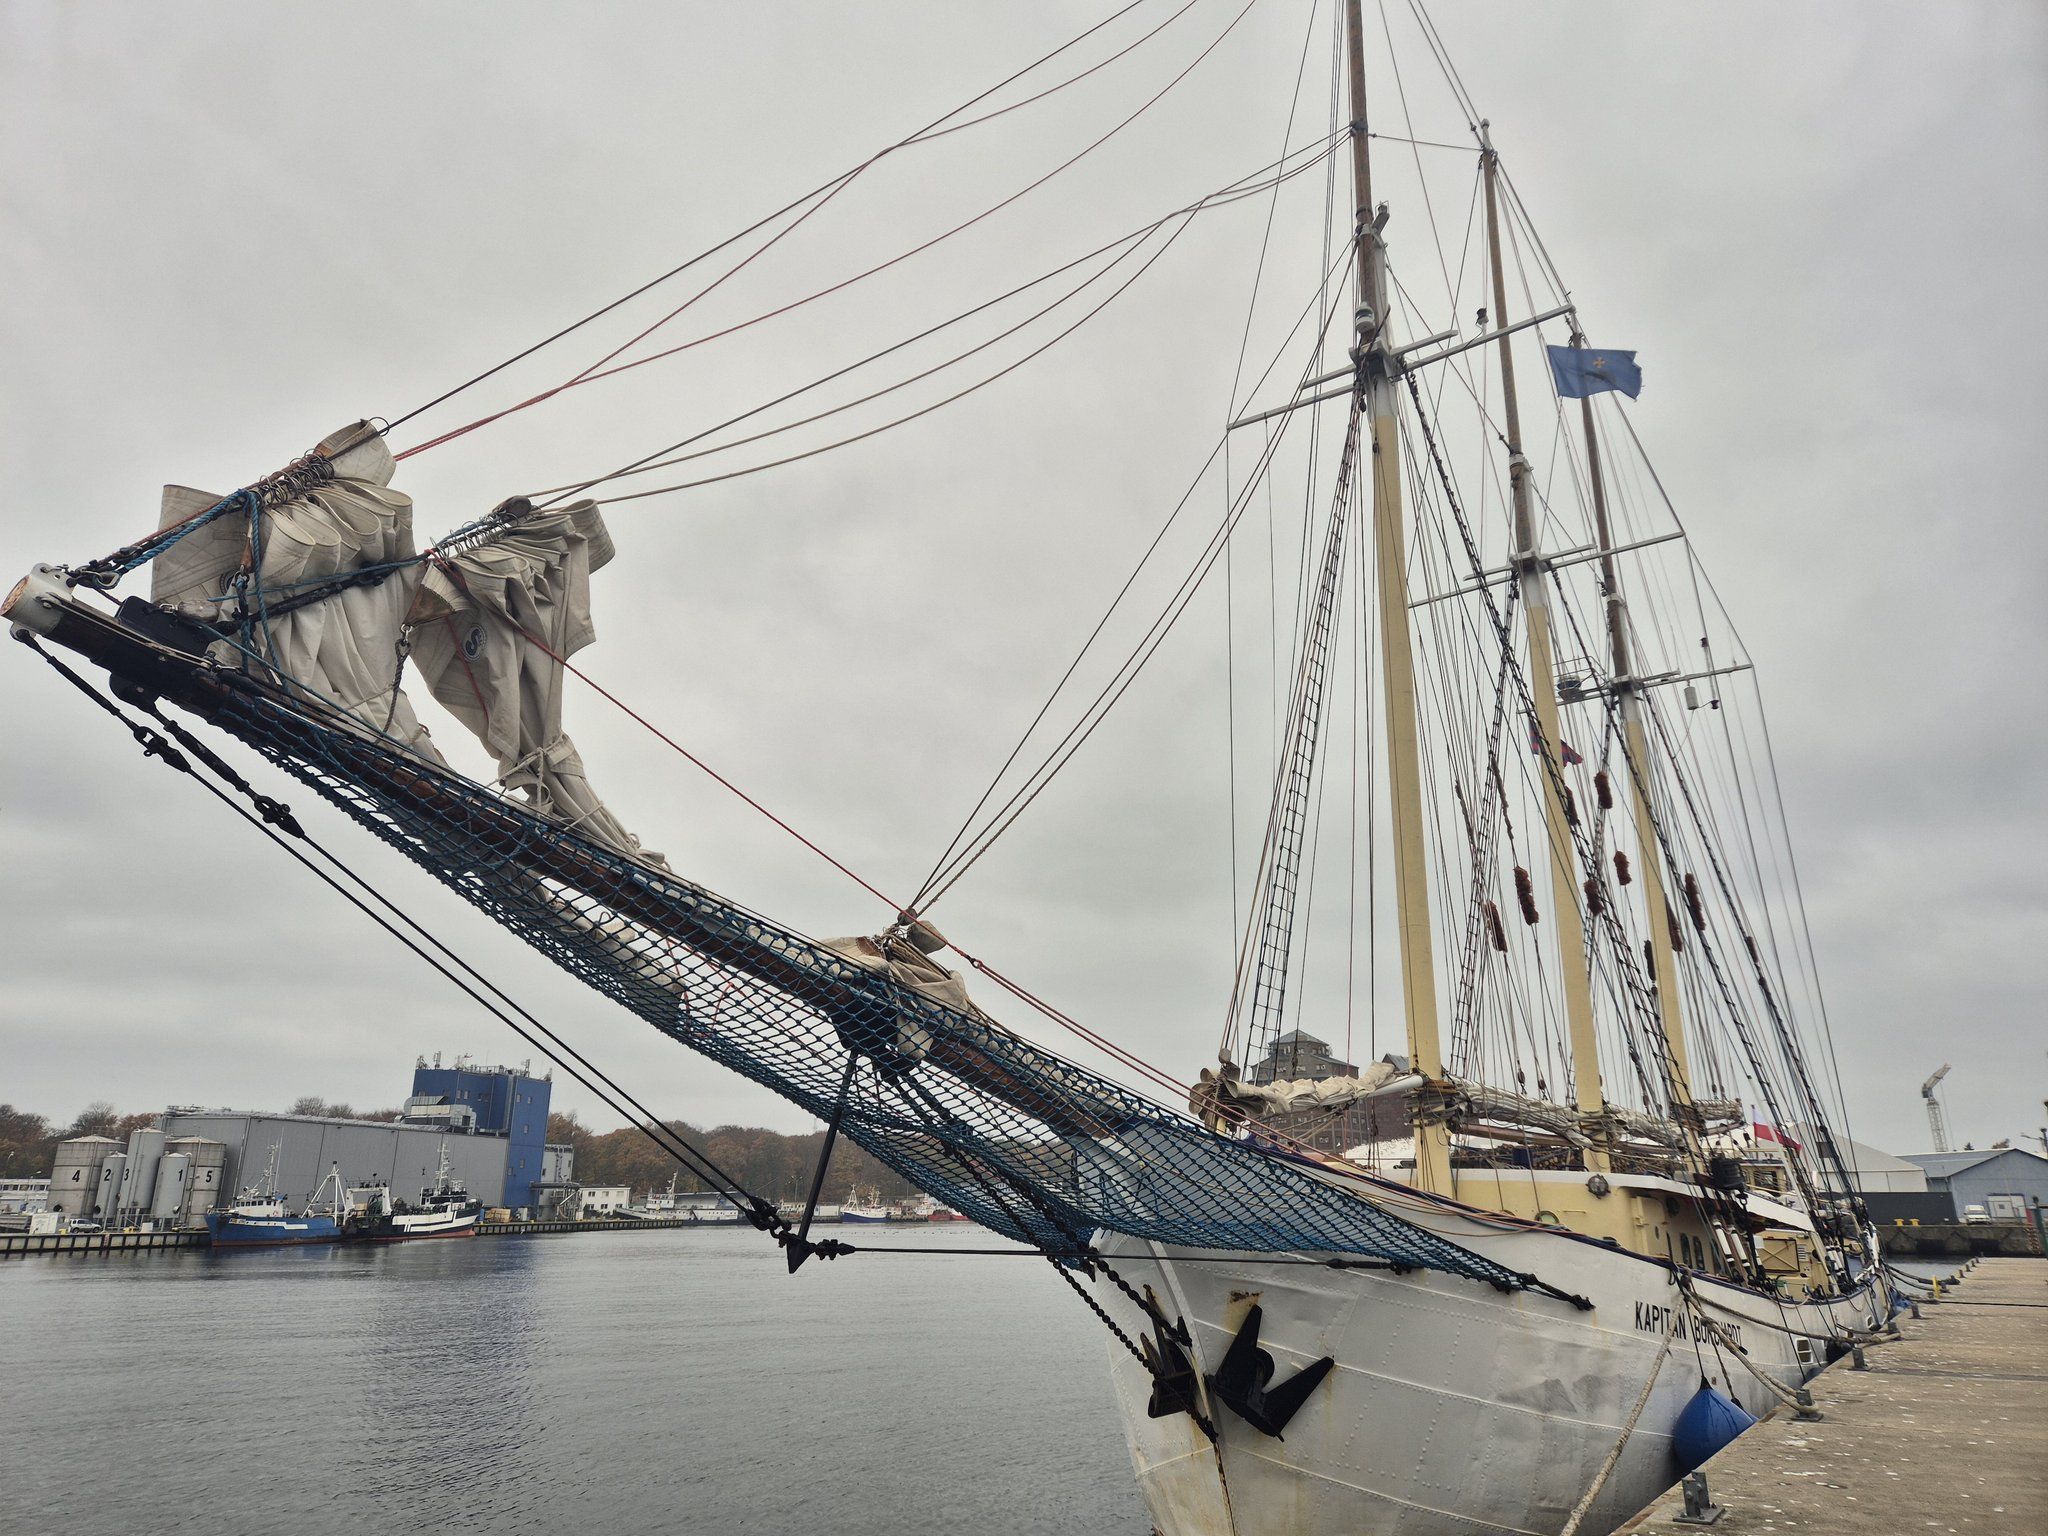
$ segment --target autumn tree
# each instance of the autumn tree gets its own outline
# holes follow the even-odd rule
[[[0,1178],[42,1178],[50,1173],[59,1134],[42,1116],[7,1104],[0,1104]]]

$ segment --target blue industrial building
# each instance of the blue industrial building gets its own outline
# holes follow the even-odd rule
[[[450,1124],[477,1134],[505,1137],[508,1143],[503,1186],[505,1204],[523,1206],[532,1203],[532,1186],[544,1179],[543,1154],[546,1141],[552,1083],[521,1068],[474,1065],[464,1056],[444,1068],[437,1057],[431,1066],[423,1059],[417,1063],[405,1118],[416,1122],[441,1109]]]

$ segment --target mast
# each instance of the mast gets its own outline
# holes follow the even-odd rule
[[[1671,1071],[1674,1112],[1691,1103],[1692,1094],[1661,849],[1650,800],[1650,769],[1640,690],[1634,676],[1627,630],[1627,610],[1618,579],[1591,395],[1581,398],[1583,432],[1588,462],[1610,655],[1610,677],[1622,720],[1629,786],[1647,914],[1654,982]],[[1574,321],[1572,346],[1585,347],[1585,337]]]
[[[1529,685],[1535,709],[1548,850],[1562,986],[1579,1114],[1595,1123],[1604,1110],[1587,950],[1573,850],[1572,814],[1563,797],[1560,721],[1549,604],[1530,487],[1530,467],[1523,454],[1511,338],[1502,333],[1499,343],[1513,516],[1513,554],[1529,653]],[[1496,329],[1509,324],[1498,217],[1498,159],[1483,121],[1480,126],[1488,242]],[[1588,1167],[1605,1168],[1609,1161],[1597,1138],[1586,1154]]]
[[[1402,986],[1411,1065],[1432,1086],[1443,1076],[1428,888],[1419,735],[1409,614],[1397,399],[1383,329],[1387,312],[1382,215],[1376,211],[1372,196],[1360,0],[1345,0],[1351,144],[1354,175],[1359,362],[1364,412],[1370,423],[1372,507]],[[1415,1095],[1416,1186],[1446,1194],[1453,1193],[1448,1132],[1427,1085]]]

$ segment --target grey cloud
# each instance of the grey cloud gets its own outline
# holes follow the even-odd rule
[[[1980,1144],[2038,1123],[2048,956],[2042,574],[2048,560],[2034,458],[2048,396],[2043,310],[2030,297],[2048,210],[2048,18],[2018,5],[1739,7],[1441,5],[1438,20],[1598,338],[1641,349],[1650,381],[1635,418],[1759,662],[1858,1133],[1901,1149],[1923,1145],[1916,1085],[1951,1057],[1951,1125]],[[1100,14],[1092,6],[808,7],[801,17],[660,7],[320,8],[14,4],[0,51],[0,571],[101,552],[149,525],[161,481],[231,487],[364,411],[395,415],[930,117]],[[1206,221],[1100,322],[1006,382],[916,426],[800,466],[613,513],[623,559],[600,577],[593,671],[751,792],[892,892],[913,886],[1208,448],[1223,411],[1258,227],[1255,209]],[[89,1099],[393,1102],[418,1050],[524,1056],[521,1045],[132,745],[23,653],[0,664],[7,985],[0,992],[0,1097],[65,1114]],[[1215,593],[1073,768],[938,914],[963,940],[1153,1060],[1187,1073],[1215,1047],[1232,956]],[[407,464],[424,534],[458,523],[511,492],[619,462],[1243,172],[1274,154],[1307,10],[1267,6],[1159,118],[995,229],[841,304],[605,385]],[[873,901],[587,696],[571,714],[596,780],[642,834],[697,879],[817,932],[874,923]],[[325,835],[668,1113],[793,1126],[794,1114],[581,990],[330,815],[309,811]],[[961,138],[928,164],[885,167],[791,260],[704,309],[708,320],[813,286],[1044,163],[1040,144]],[[1463,137],[1420,53],[1403,58],[1419,136]],[[1396,210],[1397,259],[1426,273],[1425,221],[1412,199]],[[501,403],[564,372],[552,353],[478,398]],[[1465,193],[1469,164],[1431,184],[1443,218]]]

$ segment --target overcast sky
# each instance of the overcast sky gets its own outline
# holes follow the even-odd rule
[[[2048,226],[2048,11],[2034,5],[1532,6],[1443,2],[1435,20],[1599,338],[1638,348],[1652,380],[1633,416],[1759,664],[1857,1135],[1899,1151],[1928,1145],[1916,1087],[1943,1060],[1956,1141],[2035,1134],[2048,1090],[2048,698],[2040,448],[2048,405],[2048,326],[2036,287]],[[0,2],[0,571],[95,556],[153,527],[161,483],[230,490],[362,415],[393,418],[900,138],[1109,12],[1093,5],[68,5]],[[597,578],[596,676],[892,895],[915,885],[1213,441],[1227,402],[1264,205],[1204,217],[1100,322],[972,399],[851,449],[727,484],[610,510],[620,560]],[[396,1104],[421,1051],[520,1059],[526,1049],[12,647],[1,658],[0,1098],[64,1118],[90,1100],[276,1107],[309,1092],[366,1106]],[[1309,15],[1308,0],[1261,0],[1180,89],[1073,173],[936,254],[784,320],[554,402],[402,465],[424,539],[523,491],[621,463],[1079,253],[1274,158]],[[935,914],[977,952],[1179,1075],[1211,1058],[1230,974],[1230,882],[1217,654],[1194,623],[1030,817]],[[691,336],[829,284],[1017,190],[1162,86],[1240,7],[1204,0],[1145,50],[1052,103],[881,165],[803,233],[700,306]],[[876,903],[587,694],[567,721],[613,808],[684,874],[815,934],[872,929]],[[323,814],[330,839],[665,1114],[799,1128],[802,1117],[563,978],[413,871]],[[616,327],[552,352],[396,434],[402,445],[555,383],[632,333]],[[1419,137],[1464,137],[1402,6],[1388,5]],[[1384,47],[1373,56],[1375,102],[1392,101]],[[571,1085],[557,1103],[608,1118]],[[1412,200],[1393,236],[1420,241]]]

